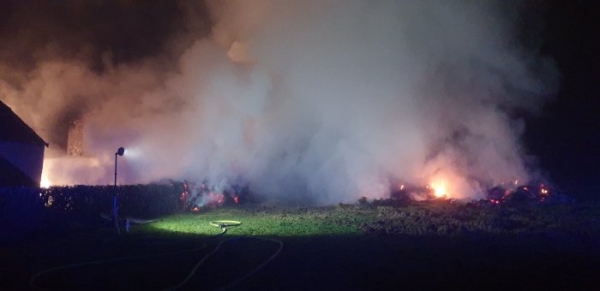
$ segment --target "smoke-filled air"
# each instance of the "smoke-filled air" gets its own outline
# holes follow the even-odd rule
[[[0,66],[0,98],[51,145],[47,148],[42,179],[51,185],[112,184],[116,148],[123,146],[126,154],[119,158],[119,185],[177,180],[204,181],[221,186],[236,183],[250,183],[253,191],[277,202],[324,204],[356,201],[359,197],[384,198],[398,184],[427,185],[440,188],[452,198],[479,198],[484,188],[517,180],[540,179],[533,159],[519,141],[526,128],[521,117],[538,112],[556,89],[557,73],[551,61],[540,54],[535,36],[544,25],[529,19],[528,5],[517,1],[417,0],[398,1],[380,0],[219,0],[175,5],[169,29],[148,28],[155,42],[147,45],[161,48],[120,59],[110,46],[80,39],[86,32],[56,29],[62,38],[36,41],[31,25],[12,19]],[[31,52],[27,65],[6,59],[17,51]],[[68,8],[67,14],[93,8],[86,7]],[[117,9],[133,9],[124,0]]]

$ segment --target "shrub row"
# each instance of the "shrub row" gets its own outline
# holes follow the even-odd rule
[[[54,224],[75,223],[86,224],[102,222],[101,213],[111,214],[112,200],[113,194],[117,193],[119,210],[119,214],[144,218],[149,218],[176,213],[182,210],[182,204],[180,200],[182,189],[181,184],[161,184],[113,186],[67,186],[44,188],[30,188],[20,187],[0,188],[0,220],[4,228],[11,228],[11,232],[19,229],[30,230],[47,227]]]
[[[600,232],[597,222],[599,213],[598,208],[593,206],[567,205],[532,206],[514,207],[509,206],[488,208],[477,208],[458,204],[454,205],[440,202],[438,203],[414,203],[406,207],[379,206],[375,207],[376,219],[362,226],[362,230],[368,233],[420,235],[446,235],[472,233],[486,233],[490,234],[560,232],[566,233],[593,232]]]

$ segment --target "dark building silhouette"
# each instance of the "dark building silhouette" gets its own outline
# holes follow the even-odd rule
[[[39,187],[40,183],[44,156],[44,149],[49,145],[40,137],[6,105],[0,101],[0,187],[20,186],[35,187]]]

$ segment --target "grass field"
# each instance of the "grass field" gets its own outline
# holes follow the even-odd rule
[[[360,235],[360,226],[374,220],[376,215],[371,211],[344,211],[334,207],[325,208],[303,208],[281,209],[240,208],[220,209],[200,214],[184,214],[165,217],[160,221],[139,227],[136,231],[147,233],[159,231],[170,233],[181,233],[210,235],[219,233],[219,229],[214,226],[210,225],[210,221],[225,220],[239,221],[243,224],[239,227],[232,227],[228,229],[230,235],[243,236],[263,236],[298,237],[329,235]]]
[[[599,289],[600,285],[596,275],[600,269],[599,207],[595,204],[481,208],[440,202],[399,205],[342,205],[320,208],[288,208],[259,206],[217,209],[195,214],[182,214],[164,217],[153,223],[132,226],[131,233],[117,236],[110,224],[91,227],[74,224],[59,236],[48,233],[33,235],[17,244],[4,246],[0,249],[2,282],[2,290],[22,290],[28,288],[33,275],[49,268],[68,266],[43,273],[35,278],[34,286],[55,290],[162,290],[176,285],[183,280],[205,256],[211,253],[180,290],[210,290],[229,285],[268,261],[264,267],[234,286],[233,290],[356,290],[439,289],[443,288],[480,289],[532,288]],[[221,230],[209,223],[218,220],[235,220],[243,223],[221,235]],[[279,249],[279,241],[284,247],[273,259],[269,260]]]

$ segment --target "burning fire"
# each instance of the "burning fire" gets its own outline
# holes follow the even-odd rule
[[[433,189],[434,194],[436,198],[440,198],[448,196],[448,193],[445,181],[442,180],[442,181],[432,183],[430,187]]]
[[[243,197],[245,195],[244,188],[241,188],[236,185],[230,186],[220,189],[218,187],[210,185],[205,181],[197,185],[192,182],[184,181],[182,184],[182,191],[179,198],[184,209],[194,212],[198,212],[206,208],[213,208],[220,207],[226,204],[231,203],[239,204],[242,203]]]
[[[48,177],[46,172],[43,172],[42,175],[40,183],[40,187],[43,188],[49,188],[51,186],[51,182],[49,178]]]

